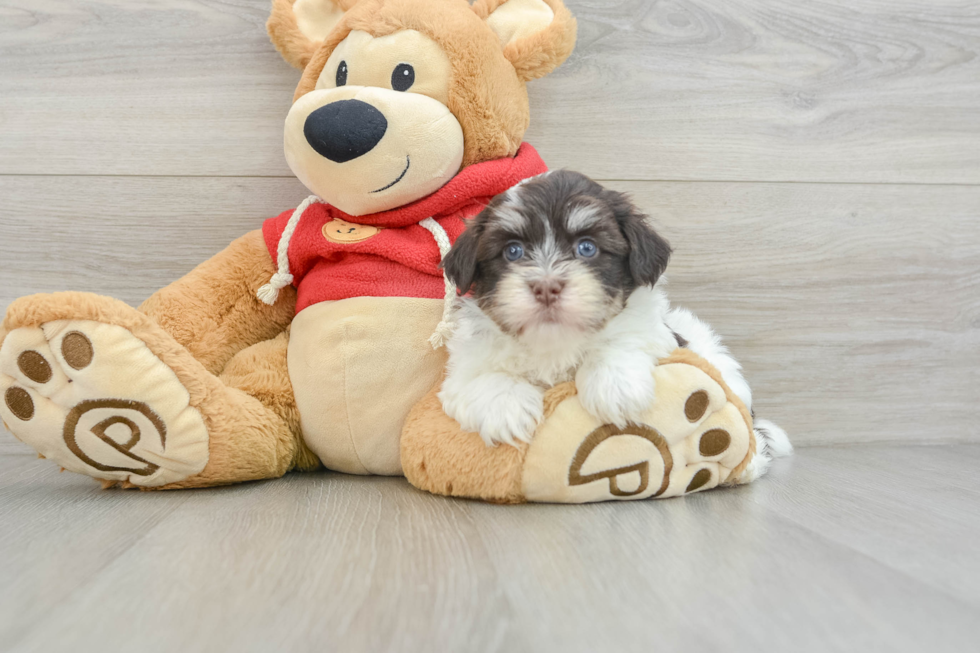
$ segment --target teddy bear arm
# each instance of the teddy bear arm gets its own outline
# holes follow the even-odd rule
[[[141,305],[140,311],[152,318],[211,372],[218,374],[233,356],[254,344],[274,338],[288,327],[295,313],[296,293],[292,286],[283,289],[274,305],[268,306],[257,299],[256,291],[271,278],[275,270],[260,229],[243,236],[180,279],[155,293]]]

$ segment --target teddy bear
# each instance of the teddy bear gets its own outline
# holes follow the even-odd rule
[[[270,219],[135,308],[108,297],[76,292],[29,296],[10,304],[0,330],[0,415],[10,432],[65,469],[97,478],[107,487],[166,489],[205,487],[278,477],[289,471],[321,468],[353,474],[404,475],[416,486],[432,492],[503,502],[540,501],[574,502],[671,496],[749,480],[756,442],[750,413],[711,364],[681,349],[657,368],[659,394],[646,423],[621,430],[598,423],[580,408],[571,384],[548,391],[545,422],[529,446],[488,448],[445,416],[435,397],[447,358],[441,342],[450,327],[455,289],[438,267],[453,242],[492,197],[548,168],[523,137],[531,117],[525,83],[550,73],[569,56],[575,44],[576,22],[561,0],[377,0],[274,0],[268,24],[269,36],[285,60],[303,71],[284,125],[284,152],[290,168],[312,194],[305,202]]]

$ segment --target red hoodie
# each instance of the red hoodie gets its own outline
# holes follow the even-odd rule
[[[440,253],[434,237],[418,223],[431,216],[446,232],[453,243],[465,228],[465,220],[477,215],[494,196],[529,178],[547,171],[547,167],[532,146],[523,143],[515,156],[468,166],[434,194],[399,208],[355,218],[327,204],[311,204],[304,213],[287,245],[290,271],[298,291],[297,312],[318,302],[362,296],[385,297],[443,298],[445,291],[443,276],[439,269]],[[289,210],[264,222],[263,234],[274,263],[277,259],[278,243],[293,212]]]

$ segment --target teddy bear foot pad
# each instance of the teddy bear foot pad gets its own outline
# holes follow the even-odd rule
[[[9,430],[40,453],[69,470],[109,481],[127,482],[140,487],[157,487],[182,480],[200,472],[208,461],[208,432],[200,412],[190,405],[190,396],[173,371],[150,351],[147,345],[123,327],[86,320],[56,320],[33,327],[16,328],[7,334],[0,349],[0,415]]]
[[[435,388],[413,409],[402,435],[402,458],[406,476],[416,487],[438,494],[481,499],[499,503],[545,502],[578,503],[674,497],[753,480],[751,474],[744,474],[756,451],[751,415],[741,400],[727,387],[718,371],[691,351],[680,349],[658,363],[653,373],[656,385],[656,399],[638,422],[620,426],[602,423],[584,409],[573,383],[559,385],[545,393],[544,420],[529,444],[487,448],[478,434],[465,432],[443,412]]]
[[[639,423],[619,427],[599,422],[584,409],[575,395],[560,402],[536,434],[527,452],[523,473],[523,491],[527,500],[576,503],[610,500],[624,500],[678,496],[737,482],[738,472],[752,455],[753,437],[750,422],[722,385],[689,360],[665,361],[656,368],[657,399]]]

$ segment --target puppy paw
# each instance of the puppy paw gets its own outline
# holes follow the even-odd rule
[[[576,376],[576,384],[582,405],[588,412],[601,421],[623,428],[629,423],[640,421],[643,414],[648,411],[654,402],[656,389],[653,372],[656,364],[645,356],[636,354],[635,358],[614,362],[602,361],[585,363],[579,370]]]
[[[542,389],[504,374],[487,374],[479,377],[462,386],[456,386],[451,379],[447,379],[439,396],[446,413],[458,422],[464,430],[478,433],[488,446],[495,446],[501,443],[517,446],[518,441],[530,442],[535,430],[543,419],[544,408],[543,403],[544,393]]]

